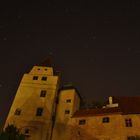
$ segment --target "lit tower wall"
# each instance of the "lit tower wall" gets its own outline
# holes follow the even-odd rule
[[[53,135],[52,140],[69,140],[70,137],[69,130],[70,129],[69,122],[70,121],[73,114],[78,110],[79,110],[80,104],[80,97],[77,90],[72,86],[66,85],[68,86],[64,86],[61,90],[60,88],[59,95],[59,97],[56,111],[55,126],[54,124]]]
[[[22,79],[18,89],[12,105],[8,116],[5,124],[5,128],[8,124],[14,124],[20,131],[22,133],[26,135],[28,140],[50,140],[51,138],[52,128],[54,115],[55,115],[56,101],[59,85],[59,77],[58,75],[54,75],[53,69],[52,67],[40,66],[34,66],[30,72],[24,75]]]

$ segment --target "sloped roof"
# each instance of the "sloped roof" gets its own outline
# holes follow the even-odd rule
[[[59,90],[59,92],[60,94],[60,91],[65,90],[69,90],[74,89],[79,97],[81,101],[83,100],[77,88],[75,86],[74,87],[72,83],[68,84],[66,84],[62,86]]]
[[[86,109],[80,110],[74,113],[73,117],[87,117],[92,116],[103,115],[107,114],[105,115],[114,114],[121,114],[121,112],[120,108],[116,107],[112,108],[108,108],[94,109]]]
[[[121,96],[119,97],[113,97],[113,103],[118,103],[120,108],[121,108],[122,113],[125,114],[140,114],[140,96],[132,96],[134,97],[126,96]]]
[[[119,107],[106,108],[96,109],[88,109],[80,110],[76,112],[75,113],[73,116],[74,117],[80,117],[95,116],[100,115],[115,114],[124,114],[122,115],[131,114],[140,114],[140,96],[131,97],[127,96],[122,96],[120,97],[113,97],[113,103],[118,103],[119,105]]]

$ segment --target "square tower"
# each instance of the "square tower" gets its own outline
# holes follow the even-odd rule
[[[71,119],[71,118],[76,111],[79,110],[80,106],[80,103],[81,97],[78,91],[74,86],[70,85],[66,85],[62,87],[59,91],[59,96],[57,97],[59,97],[56,111],[55,124],[53,129],[53,133],[52,140],[65,140],[69,139],[70,135],[69,137],[69,131],[70,127],[69,123]]]
[[[14,125],[19,129],[21,133],[25,134],[28,140],[50,140],[51,138],[53,119],[53,117],[55,113],[56,104],[56,100],[59,86],[59,76],[54,74],[53,69],[52,67],[40,66],[34,66],[30,72],[25,74],[24,75],[22,79],[18,89],[12,105],[7,118],[5,125],[5,128],[8,124],[12,124]]]

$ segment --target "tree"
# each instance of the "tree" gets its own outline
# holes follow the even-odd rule
[[[101,108],[106,104],[102,101],[95,101],[97,102],[92,102],[91,108]]]
[[[6,130],[3,130],[0,134],[0,140],[25,140],[25,136],[22,134],[20,134],[19,130],[13,125],[9,125],[4,129]]]

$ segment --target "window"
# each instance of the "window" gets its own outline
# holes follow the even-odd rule
[[[79,125],[84,125],[86,122],[86,120],[82,119],[84,120],[79,120]]]
[[[40,70],[40,68],[37,69]]]
[[[66,101],[67,103],[71,103],[71,99],[67,99]]]
[[[128,135],[127,140],[138,140],[140,137],[138,136],[129,136]]]
[[[38,76],[33,76],[33,80],[38,80]]]
[[[45,81],[47,80],[47,77],[42,77],[42,80]]]
[[[36,115],[37,116],[42,116],[43,110],[43,108],[37,108]]]
[[[47,92],[45,91],[47,90],[41,90],[40,97],[45,97]]]
[[[70,114],[70,110],[65,110],[65,114]]]
[[[28,138],[29,137],[31,136],[29,134],[30,130],[29,129],[25,129],[24,132],[24,136]]]
[[[47,71],[47,69],[44,70]]]
[[[109,117],[104,117],[102,120],[103,123],[109,123],[110,119],[109,121]]]
[[[25,129],[25,134],[29,134],[29,129]]]
[[[16,109],[15,114],[16,115],[20,115],[21,113],[21,109]]]
[[[125,119],[125,123],[126,127],[132,127],[132,120],[130,119]]]

